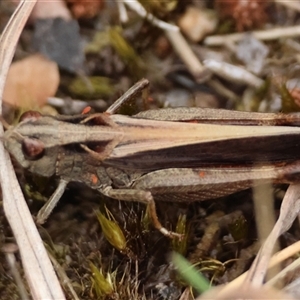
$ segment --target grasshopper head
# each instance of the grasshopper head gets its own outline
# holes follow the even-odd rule
[[[23,115],[20,119],[20,123],[14,127],[10,126],[4,134],[4,145],[7,150],[17,161],[21,166],[36,174],[47,177],[49,177],[55,174],[55,170],[56,162],[58,154],[58,147],[45,148],[43,142],[35,137],[30,135],[24,136],[19,133],[20,129],[29,124],[32,125],[37,120],[40,115],[38,112],[36,115],[27,112],[25,116]]]

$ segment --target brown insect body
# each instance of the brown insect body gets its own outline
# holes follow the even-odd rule
[[[220,197],[251,187],[254,181],[291,183],[299,180],[300,168],[300,127],[300,114],[267,114],[196,108],[179,108],[143,112],[132,117],[119,115],[99,114],[68,116],[43,116],[26,118],[15,127],[7,130],[4,136],[6,148],[23,167],[35,173],[45,176],[57,175],[62,179],[57,193],[52,196],[57,202],[68,182],[73,181],[83,182],[107,196],[120,200],[139,201],[149,205],[154,225],[164,234],[171,235],[169,231],[162,227],[156,216],[154,200],[182,201],[188,202]],[[46,216],[42,216],[40,222],[44,222]]]

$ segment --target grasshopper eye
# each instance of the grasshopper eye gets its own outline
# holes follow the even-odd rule
[[[20,115],[19,122],[28,121],[34,121],[40,118],[41,116],[41,114],[39,112],[35,111],[26,111],[28,112],[24,112],[21,116]]]
[[[42,157],[44,153],[45,148],[44,147],[44,143],[41,141],[37,139],[29,138],[25,138],[22,142],[22,151],[25,157],[30,160],[36,160]]]

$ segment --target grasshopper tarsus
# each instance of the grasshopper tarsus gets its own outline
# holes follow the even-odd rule
[[[157,229],[165,236],[172,239],[178,238],[179,241],[182,241],[183,240],[185,236],[184,234],[180,234],[172,231],[167,230],[167,229],[163,227],[161,228],[155,228]]]

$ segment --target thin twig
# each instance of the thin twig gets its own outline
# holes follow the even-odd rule
[[[124,2],[118,1],[117,0],[117,4],[119,12],[119,17],[121,22],[124,23],[128,22],[129,18],[127,13],[126,8],[124,4]]]
[[[164,30],[177,31],[179,31],[179,28],[175,25],[170,24],[166,22],[160,20],[150,13],[148,13],[144,7],[136,0],[123,0],[123,1],[129,8],[133,10],[139,15],[143,18],[147,19],[149,22],[158,27]]]
[[[203,61],[203,63],[209,70],[225,79],[233,81],[235,83],[241,83],[249,85],[256,88],[259,88],[264,82],[263,80],[241,67],[236,66],[228,63],[217,61],[212,59],[208,59]]]
[[[202,75],[202,74],[205,69],[198,58],[192,50],[187,42],[180,32],[165,30],[165,33],[168,39],[172,45],[174,49],[178,55],[183,61],[187,67],[188,69],[196,78]]]
[[[16,284],[18,288],[21,300],[29,300],[28,294],[17,266],[16,261],[15,254],[18,250],[18,246],[16,244],[10,243],[4,245],[1,250],[5,253],[6,260],[10,268],[10,272],[13,276]]]
[[[295,37],[300,35],[300,25],[296,25],[298,26],[293,26],[282,28],[277,28],[266,30],[259,31],[255,31],[251,32],[252,36],[260,40],[275,40],[281,38]],[[210,36],[204,39],[204,44],[208,46],[220,46],[225,44],[229,42],[236,42],[244,38],[244,37],[246,33],[233,33],[235,34],[222,35],[218,35]]]
[[[62,283],[70,292],[73,298],[73,300],[80,300],[77,294],[72,285],[72,283],[68,276],[67,275],[64,269],[59,263],[53,255],[49,252],[48,253],[48,254],[57,273],[60,278]]]

